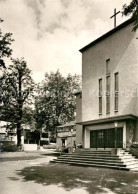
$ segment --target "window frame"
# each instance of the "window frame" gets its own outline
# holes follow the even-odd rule
[[[115,72],[114,75],[114,111],[117,112],[118,112],[119,108],[119,77],[119,72]],[[116,78],[117,78],[117,84],[116,86]],[[117,76],[118,76],[118,77],[115,77]]]
[[[102,100],[103,102],[102,95],[103,81],[101,77],[99,80],[99,115],[102,115],[103,107]]]
[[[110,58],[106,60],[106,75],[110,75]]]
[[[109,114],[110,112],[110,97],[111,83],[111,77],[109,73],[107,76],[106,74],[106,114]],[[107,79],[108,80],[109,77],[109,83],[108,83]]]

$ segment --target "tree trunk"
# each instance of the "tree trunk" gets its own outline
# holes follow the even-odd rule
[[[19,95],[18,104],[19,118],[17,125],[17,147],[19,148],[21,145],[21,129],[22,115],[22,109],[23,105],[22,96],[22,80],[21,82],[22,77],[22,73],[23,72],[19,71]]]
[[[19,148],[21,145],[21,124],[19,123],[17,123],[17,147]]]

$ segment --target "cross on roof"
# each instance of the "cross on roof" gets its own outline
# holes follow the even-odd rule
[[[111,16],[110,19],[114,17],[114,29],[116,26],[116,15],[120,13],[120,11],[116,12],[116,7],[114,10],[114,15]]]

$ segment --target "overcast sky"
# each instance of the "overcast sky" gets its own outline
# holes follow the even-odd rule
[[[12,45],[13,51],[13,57],[16,58],[24,57],[33,73],[33,77],[36,82],[41,81],[44,77],[45,72],[55,71],[58,69],[65,76],[69,73],[74,74],[76,73],[80,75],[81,73],[81,54],[78,50],[86,45],[103,34],[112,29],[114,25],[113,20],[109,17],[113,15],[114,9],[121,10],[124,3],[128,4],[131,0],[0,0],[0,16],[4,21],[1,25],[0,23],[3,32],[9,32],[13,33],[13,37],[15,40]],[[123,19],[120,13],[117,17],[117,24],[122,23],[129,18],[123,17]]]

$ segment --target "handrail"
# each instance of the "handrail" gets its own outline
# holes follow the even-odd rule
[[[72,144],[72,141],[68,143],[65,147],[67,147],[71,142]],[[71,147],[73,147],[72,145]]]

